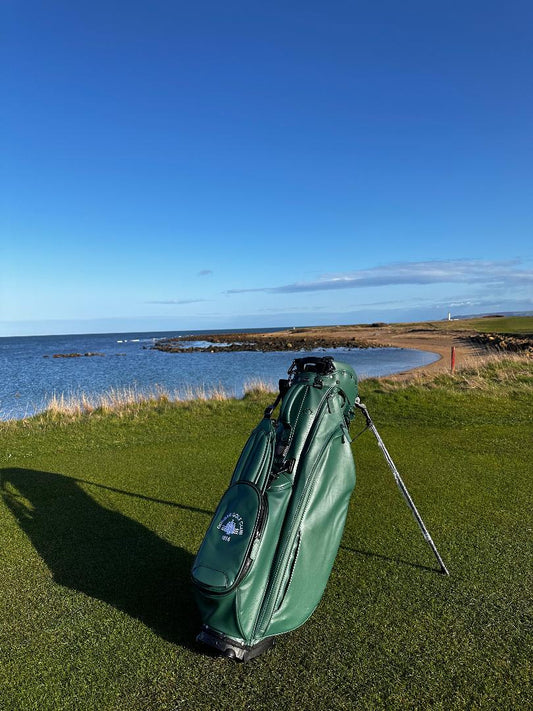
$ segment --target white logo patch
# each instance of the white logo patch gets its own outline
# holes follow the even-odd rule
[[[227,542],[231,541],[231,536],[243,536],[244,522],[241,516],[237,512],[232,512],[225,515],[217,527],[217,529],[223,532],[221,539]]]

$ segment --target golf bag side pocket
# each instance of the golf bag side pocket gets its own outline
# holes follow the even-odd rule
[[[256,542],[259,538],[267,518],[267,506],[266,499],[255,484],[246,481],[232,484],[222,498],[209,527],[193,565],[192,576],[196,586],[208,593],[218,595],[227,593],[234,589],[246,575],[253,560],[252,551]]]
[[[279,532],[282,526],[292,491],[292,483],[289,477],[281,473],[271,484],[267,490],[266,495],[268,506],[268,517],[262,533],[256,550],[253,554],[254,559],[252,568],[237,590],[236,603],[236,614],[237,622],[243,638],[248,642],[252,637],[253,631],[263,598],[264,592],[264,581],[269,574],[279,538]]]

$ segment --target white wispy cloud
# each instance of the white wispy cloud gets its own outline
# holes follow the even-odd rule
[[[152,300],[144,302],[150,304],[177,305],[185,305],[199,303],[207,301],[206,299],[183,299],[179,300],[173,299],[169,299],[167,300]]]
[[[285,306],[284,308],[276,307],[266,307],[258,309],[258,313],[281,313],[304,312],[310,312],[312,313],[324,310],[331,307],[324,305],[320,306]]]
[[[497,261],[467,259],[395,263],[362,270],[357,270],[337,274],[323,275],[317,281],[303,282],[296,282],[284,285],[242,289],[230,289],[224,293],[235,294],[250,292],[285,293],[316,292],[330,290],[352,289],[396,285],[420,285],[444,283],[455,283],[478,284],[507,287],[533,284],[533,270],[524,268],[522,260],[518,259]]]

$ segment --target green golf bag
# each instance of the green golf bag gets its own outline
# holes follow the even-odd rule
[[[309,618],[321,599],[335,559],[343,531],[350,497],[355,484],[355,470],[348,427],[353,416],[357,392],[357,378],[352,368],[329,357],[296,358],[289,370],[289,379],[280,381],[280,395],[251,434],[239,458],[228,488],[218,506],[192,567],[193,587],[204,625],[197,639],[229,657],[245,661],[265,651],[277,636],[299,627]],[[271,416],[279,403],[280,409],[277,421]]]

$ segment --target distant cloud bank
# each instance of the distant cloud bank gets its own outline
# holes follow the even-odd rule
[[[324,276],[315,281],[290,283],[285,285],[242,289],[230,289],[224,293],[235,294],[250,292],[285,293],[315,292],[320,291],[398,285],[418,285],[444,283],[474,283],[487,285],[511,287],[533,283],[533,270],[523,268],[523,261],[519,259],[500,261],[458,259],[452,260],[396,263],[371,268]]]

